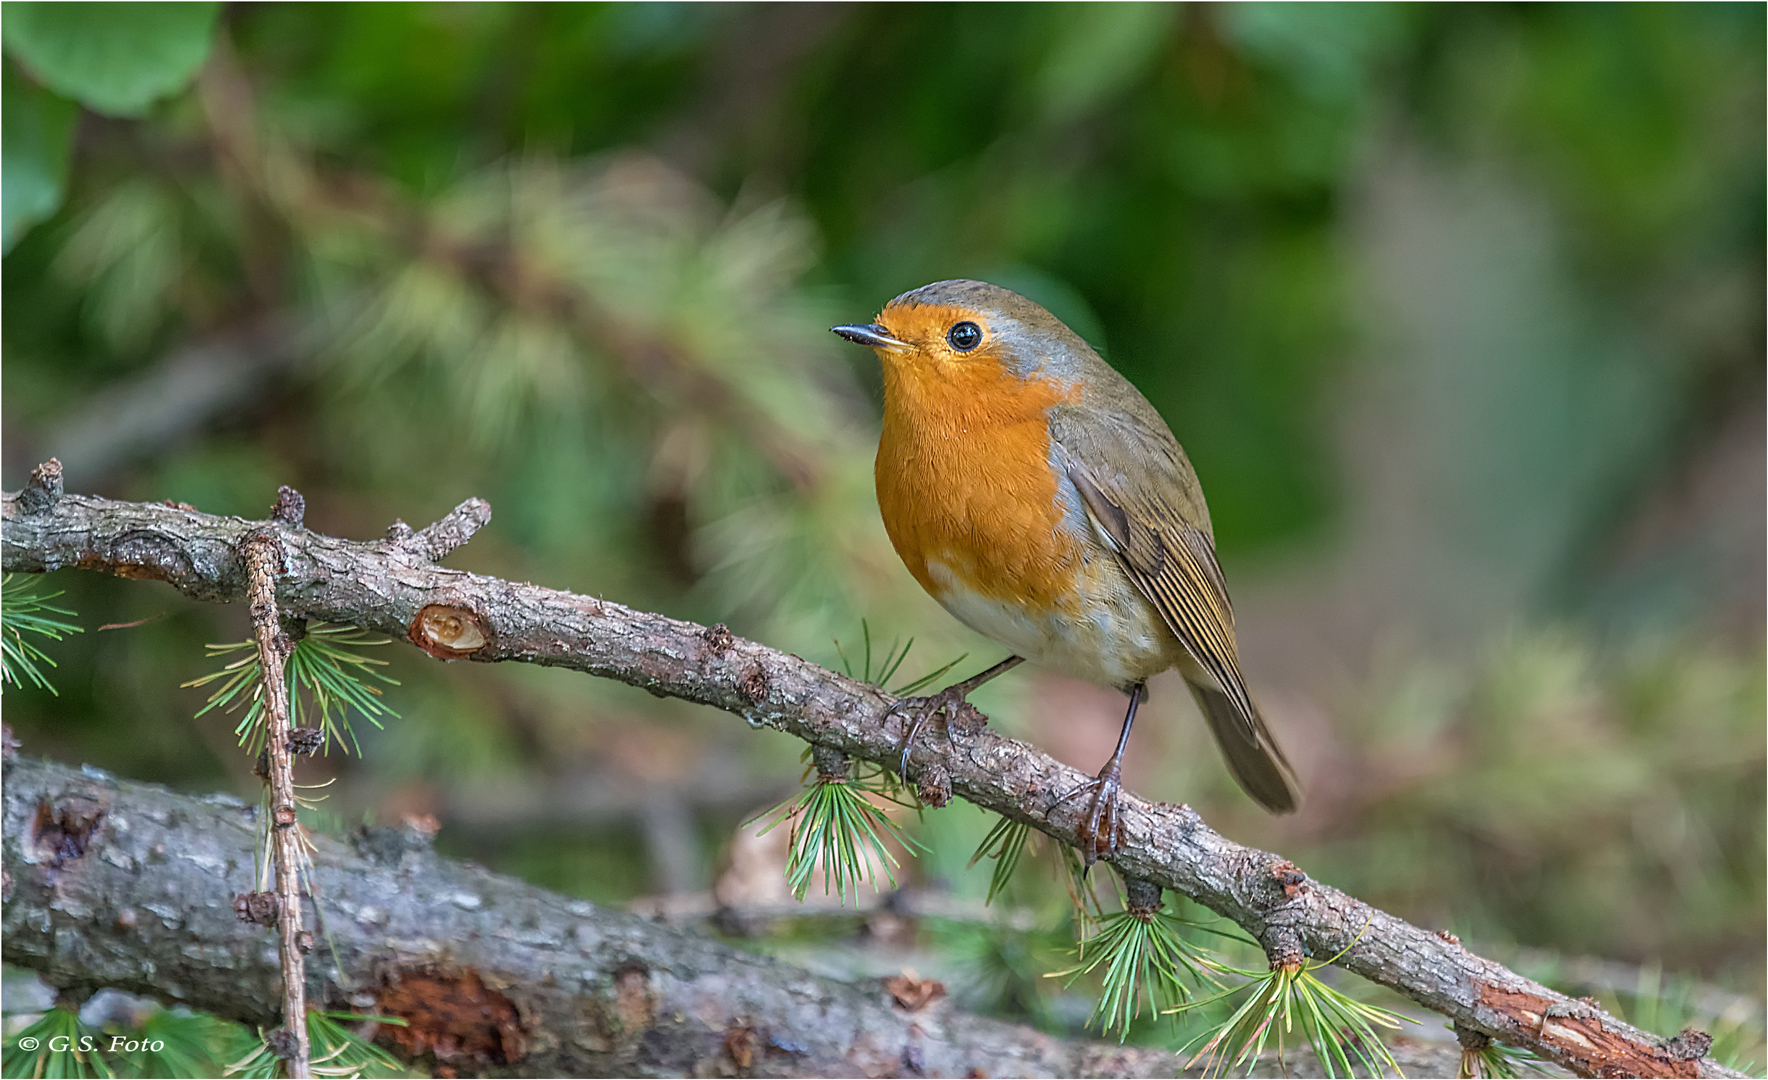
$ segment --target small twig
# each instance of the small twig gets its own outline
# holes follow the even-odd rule
[[[300,857],[292,755],[289,746],[291,730],[284,665],[290,647],[282,634],[275,596],[276,580],[282,569],[282,547],[273,533],[263,530],[249,533],[239,546],[247,574],[249,599],[263,681],[272,808],[271,831],[275,873],[280,966],[283,984],[283,1015],[286,1032],[278,1056],[287,1056],[289,1076],[299,1078],[311,1076],[310,1049],[306,1022],[302,911],[300,900]]]
[[[400,519],[388,529],[388,540],[393,546],[433,563],[468,543],[474,534],[491,521],[492,509],[488,501],[475,497],[463,501],[446,515],[421,530],[414,530]]]
[[[96,632],[135,628],[165,617],[169,613],[164,611],[157,614],[128,622],[104,624],[96,628]]]

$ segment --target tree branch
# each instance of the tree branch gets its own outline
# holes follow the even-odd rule
[[[312,998],[407,1019],[409,1027],[380,1029],[407,1054],[489,1076],[720,1075],[826,1076],[859,1075],[1179,1076],[1184,1058],[1171,1052],[1062,1040],[1024,1027],[965,1015],[941,1000],[903,1002],[877,981],[846,983],[436,856],[425,837],[407,830],[378,827],[345,842],[316,836],[315,878],[329,921],[318,959],[335,947],[339,968],[307,979]],[[230,796],[195,797],[48,762],[8,759],[4,795],[5,935],[8,961],[36,969],[57,987],[107,986],[162,997],[247,1023],[276,1023],[282,996],[277,955],[261,927],[235,918],[225,896],[252,876],[257,810]],[[1450,1075],[1455,1057],[1443,1048],[1412,1048],[1401,1061],[1414,1075]],[[1281,1075],[1268,1060],[1255,1075]],[[1291,1068],[1318,1067],[1305,1056]]]
[[[288,690],[284,672],[290,646],[279,622],[274,586],[281,569],[281,548],[274,534],[265,529],[248,533],[241,542],[240,556],[247,569],[248,587],[263,697],[267,768],[266,781],[271,790],[270,837],[274,863],[279,958],[289,1075],[298,1079],[311,1076],[309,1036],[306,1023],[305,968],[303,932],[300,882],[301,860],[293,770]],[[279,510],[293,501],[286,494],[279,498]],[[290,515],[280,512],[275,518],[283,521]]]
[[[891,764],[903,733],[901,718],[886,716],[890,695],[785,653],[708,628],[572,593],[439,568],[401,544],[355,542],[279,527],[287,561],[277,600],[289,613],[403,635],[435,656],[567,667],[714,707],[855,757]],[[1530,1049],[1582,1075],[1737,1076],[1709,1058],[1689,1056],[1689,1041],[1664,1040],[1468,952],[1450,936],[1420,929],[1311,878],[1286,859],[1234,843],[1212,831],[1189,806],[1152,803],[1126,793],[1123,799],[1124,843],[1111,860],[1123,874],[1184,893],[1242,926],[1260,941],[1293,935],[1313,957],[1336,957],[1338,964],[1500,1042]],[[226,602],[243,596],[244,579],[231,550],[253,523],[179,508],[64,495],[47,510],[30,514],[17,495],[0,504],[4,569],[36,573],[68,566],[165,581],[197,599]],[[1061,798],[1090,778],[1018,740],[954,724],[953,743],[925,739],[914,749],[912,773],[944,773],[951,792],[1073,845],[1085,804]]]

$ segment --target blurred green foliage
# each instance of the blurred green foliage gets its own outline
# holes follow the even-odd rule
[[[0,237],[7,252],[23,231],[54,211],[61,200],[68,155],[73,101],[109,116],[137,116],[154,101],[186,86],[207,57],[219,8],[216,2],[135,2],[116,5],[84,2],[50,3],[33,0],[12,0],[4,5],[4,51],[31,76],[22,80],[8,65],[4,176],[7,192]]]
[[[1326,700],[1309,814],[1290,828],[1248,814],[1186,710],[1158,725],[1159,789],[1375,904],[1476,938],[1663,963],[1761,992],[1765,693],[1758,626],[1739,644],[1671,590],[1598,579],[1628,515],[1762,385],[1764,10],[1758,5],[1046,4],[1042,5],[376,4],[134,5],[104,32],[157,41],[153,73],[98,62],[105,38],[57,53],[49,31],[95,17],[85,6],[5,5],[4,473],[13,487],[39,455],[64,454],[70,488],[263,517],[282,482],[306,493],[311,527],[361,538],[484,495],[497,519],[450,563],[728,626],[832,666],[861,623],[920,641],[909,678],[961,654],[993,656],[914,589],[882,537],[869,478],[879,382],[873,359],[824,332],[932,279],[975,275],[1027,292],[1087,336],[1161,408],[1199,469],[1236,590],[1261,566],[1356,534],[1358,482],[1335,453],[1340,419],[1365,406],[1370,371],[1396,371],[1417,441],[1376,447],[1418,464],[1447,540],[1486,561],[1424,582],[1463,610],[1487,650],[1397,652]],[[363,737],[334,798],[351,813],[441,812],[443,848],[605,901],[666,887],[657,845],[676,843],[702,886],[731,858],[723,838],[790,785],[797,747],[622,687],[550,671],[447,667],[390,650],[398,721]],[[49,584],[92,632],[51,644],[60,695],[11,693],[6,715],[29,749],[189,786],[254,785],[225,718],[196,721],[204,643],[243,637],[243,615],[182,602],[156,586],[62,574]],[[1061,962],[1042,939],[938,930],[921,943],[971,981],[966,1000],[1061,1028],[1084,1022],[1041,975]],[[955,807],[910,828],[932,850],[908,872],[981,902],[992,866],[963,867],[988,823]],[[194,348],[215,350],[255,388],[194,419],[138,388]],[[1055,925],[1069,906],[1064,883],[1028,864],[1003,896]],[[516,813],[515,792],[621,791],[575,819],[564,794]],[[1003,727],[1032,709],[1004,679],[978,697]],[[672,842],[645,798],[701,796]],[[1430,264],[1405,245],[1434,228],[1463,261]],[[156,434],[100,456],[91,435],[146,423]],[[1388,307],[1369,299],[1371,248],[1390,261]],[[1403,199],[1412,172],[1447,175],[1435,202]],[[1412,206],[1389,251],[1381,214]],[[1608,620],[1622,593],[1641,618]],[[1423,301],[1405,285],[1447,282]]]

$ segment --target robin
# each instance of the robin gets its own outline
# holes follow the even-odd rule
[[[1200,483],[1178,442],[1153,406],[1080,337],[1039,305],[1011,291],[979,281],[951,279],[898,295],[871,324],[833,326],[833,333],[873,349],[882,362],[885,408],[874,475],[881,514],[893,546],[915,578],[952,616],[1011,651],[1009,658],[932,696],[905,699],[895,707],[910,719],[903,754],[926,723],[953,718],[971,691],[1025,661],[1123,691],[1130,698],[1116,750],[1091,785],[1093,797],[1079,832],[1087,864],[1118,847],[1121,763],[1148,678],[1177,666],[1243,790],[1271,812],[1293,812],[1298,802],[1292,770],[1259,714],[1240,671],[1232,612]]]

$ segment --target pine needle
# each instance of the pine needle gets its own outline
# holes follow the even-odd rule
[[[972,868],[985,857],[994,861],[985,904],[990,906],[997,896],[1004,891],[1027,848],[1033,831],[1029,824],[1012,820],[1002,815],[983,839],[967,864],[967,868]]]
[[[868,620],[862,618],[862,650],[860,671],[856,672],[839,639],[835,639],[834,643],[845,674],[849,677],[885,689],[900,670],[915,642],[912,636],[905,642],[900,638],[893,639],[891,644],[874,666],[874,650]],[[967,657],[967,652],[942,666],[910,682],[889,691],[897,696],[909,695],[942,678]]]
[[[311,1070],[313,1076],[322,1080],[369,1080],[410,1075],[408,1070],[386,1051],[344,1026],[344,1022],[357,1023],[372,1022],[405,1026],[406,1020],[390,1017],[310,1010],[307,1015],[309,1039],[312,1049]],[[224,1071],[224,1076],[241,1080],[275,1080],[283,1075],[284,1062],[273,1053],[260,1033],[250,1046],[234,1049],[239,1056]]]
[[[1204,1043],[1186,1066],[1205,1060],[1205,1075],[1223,1076],[1231,1069],[1251,1068],[1272,1042],[1281,1059],[1289,1035],[1298,1027],[1328,1077],[1353,1077],[1359,1067],[1367,1076],[1403,1076],[1391,1052],[1380,1039],[1376,1027],[1397,1029],[1408,1017],[1355,1000],[1325,984],[1313,973],[1330,962],[1306,962],[1293,966],[1280,966],[1263,973],[1229,968],[1254,980],[1208,1000],[1182,1004],[1170,1011],[1179,1012],[1223,1000],[1250,988],[1252,994],[1223,1024],[1201,1034],[1187,1046]]]
[[[58,642],[69,634],[84,632],[81,626],[50,617],[46,612],[73,617],[75,612],[48,603],[63,593],[37,594],[37,583],[16,586],[11,583],[15,575],[7,574],[0,581],[0,694],[7,683],[20,687],[27,682],[58,696],[58,692],[43,673],[40,663],[55,668],[56,662],[34,643],[23,636],[26,631]]]
[[[1068,985],[1083,976],[1101,972],[1101,994],[1088,1021],[1089,1028],[1096,1022],[1104,1035],[1116,1032],[1121,1043],[1146,1004],[1150,1015],[1174,1012],[1192,1000],[1192,985],[1220,985],[1213,972],[1221,967],[1221,961],[1186,938],[1182,929],[1195,925],[1169,913],[1163,908],[1146,914],[1125,910],[1100,918],[1096,934],[1082,939],[1078,947],[1079,961],[1074,967],[1051,973],[1046,977],[1068,979]]]
[[[1517,1080],[1522,1074],[1520,1065],[1505,1048],[1494,1042],[1476,1050],[1462,1049],[1457,1074],[1457,1080]],[[1537,1070],[1531,1070],[1537,1075],[1542,1075]]]
[[[96,1048],[106,1045],[105,1036],[80,1021],[77,1013],[55,1007],[8,1040],[0,1054],[0,1075],[7,1077],[86,1078],[111,1078],[116,1074]],[[33,1050],[21,1049],[19,1043],[35,1039]]]
[[[323,749],[328,753],[334,739],[344,752],[362,753],[349,719],[353,711],[380,729],[381,718],[399,715],[382,701],[380,688],[369,683],[370,678],[392,686],[400,683],[377,669],[388,662],[362,656],[353,649],[385,645],[390,642],[349,626],[314,624],[292,650],[285,665],[293,728],[319,727],[324,733]],[[180,685],[184,687],[201,687],[220,682],[196,717],[215,709],[232,712],[245,706],[245,713],[235,730],[241,743],[252,755],[263,749],[265,734],[261,679],[255,641],[207,645],[210,658],[245,653],[219,670]]]
[[[894,869],[901,867],[886,843],[893,840],[911,854],[920,846],[868,796],[906,806],[896,795],[893,781],[885,770],[869,763],[858,763],[851,777],[818,774],[799,795],[782,803],[771,812],[773,818],[758,835],[765,835],[784,822],[791,822],[786,877],[796,899],[803,902],[818,869],[822,870],[826,895],[832,891],[844,904],[850,890],[856,894],[862,878],[878,891],[880,873],[892,889],[896,886]]]

